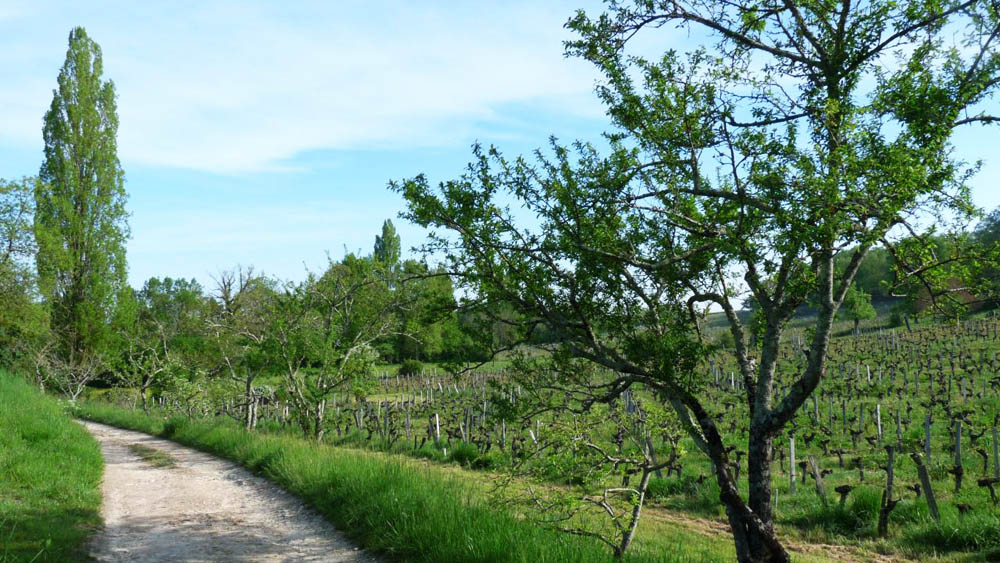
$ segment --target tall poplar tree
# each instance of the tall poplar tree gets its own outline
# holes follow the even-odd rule
[[[393,269],[398,263],[401,253],[401,242],[399,237],[391,220],[387,219],[383,223],[381,235],[376,235],[374,250],[374,258]]]
[[[60,359],[72,369],[99,364],[110,333],[109,320],[118,292],[125,286],[126,272],[125,242],[129,235],[125,205],[124,174],[117,156],[116,139],[118,125],[114,84],[102,79],[103,64],[100,48],[80,26],[70,32],[68,50],[49,109],[44,116],[43,134],[45,159],[40,170],[40,181],[35,192],[36,209],[34,223],[38,246],[37,263],[40,290],[50,308],[52,328],[58,339]]]

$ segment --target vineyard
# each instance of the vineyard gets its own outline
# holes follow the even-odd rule
[[[1000,520],[998,511],[997,419],[1000,407],[1000,319],[990,316],[958,321],[915,324],[910,328],[870,328],[856,334],[845,329],[832,343],[830,369],[818,389],[775,443],[772,468],[775,519],[783,533],[813,542],[872,543],[886,551],[913,555],[959,551],[1000,553]],[[325,405],[325,443],[412,455],[486,471],[495,476],[493,501],[550,527],[601,538],[616,551],[627,549],[634,538],[641,545],[643,527],[638,527],[642,505],[714,520],[724,516],[711,464],[655,395],[637,387],[609,404],[595,404],[546,384],[539,370],[552,367],[537,353],[533,358],[510,361],[505,370],[481,370],[453,376],[436,369],[412,377],[382,374],[375,389],[362,398],[345,392]],[[301,433],[280,393],[261,386],[249,408],[236,405],[220,391],[200,393],[186,403],[167,393],[154,401],[162,415],[200,418],[224,416],[243,421],[251,409],[259,432]],[[727,433],[732,470],[746,490],[744,455],[748,415],[731,355],[720,348],[702,368],[699,383]],[[800,333],[792,329],[783,343],[775,396],[779,399],[805,362]],[[124,400],[130,393],[122,390],[104,395]]]
[[[235,25],[224,11],[206,10],[226,30],[250,30],[242,40],[179,22],[192,63],[219,65],[155,81],[148,69],[176,69],[176,54],[145,27],[167,14],[98,24],[113,46],[134,46],[141,68],[114,64],[84,27],[71,27],[64,61],[27,55],[23,63],[57,78],[50,100],[41,75],[20,81],[7,123],[41,122],[41,132],[9,131],[17,164],[0,179],[0,370],[65,399],[65,412],[53,401],[41,427],[71,428],[70,415],[156,434],[246,465],[311,504],[372,554],[410,561],[723,561],[789,563],[794,560],[1000,559],[1000,213],[991,138],[964,131],[1000,124],[1000,3],[996,0],[921,2],[706,2],[699,0],[606,0],[599,6],[483,6],[451,22],[460,9],[429,5],[373,19],[369,10],[291,10],[311,32],[269,13],[258,24]],[[26,510],[0,523],[18,557],[48,550],[42,532],[14,536],[33,516]],[[52,450],[42,434],[15,444],[19,467]],[[134,115],[177,116],[174,139]],[[76,553],[90,531],[64,536],[52,553]],[[140,165],[143,189],[129,195],[125,166]],[[119,99],[131,133],[119,159]],[[23,409],[5,423],[13,429],[31,414]],[[104,68],[122,72],[120,93]],[[75,482],[95,483],[83,467]]]

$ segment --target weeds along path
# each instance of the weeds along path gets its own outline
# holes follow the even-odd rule
[[[150,562],[201,561],[250,562],[291,561],[376,562],[375,558],[357,549],[320,516],[291,495],[233,463],[149,435],[85,421],[84,425],[99,442],[105,459],[102,515],[105,527],[91,542],[91,556],[98,561],[139,561]]]

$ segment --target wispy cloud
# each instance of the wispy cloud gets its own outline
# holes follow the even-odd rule
[[[83,24],[104,49],[106,76],[115,80],[119,97],[119,152],[124,160],[143,164],[228,173],[240,173],[279,168],[281,162],[309,149],[434,146],[482,135],[506,119],[495,108],[508,103],[540,104],[571,115],[594,117],[603,111],[590,93],[595,75],[586,63],[562,58],[563,23],[576,3],[505,2],[497,3],[315,2],[286,7],[280,4],[217,1],[181,3],[62,4],[0,13],[0,70],[18,85],[0,92],[0,136],[14,143],[40,143],[39,127],[65,50],[65,38],[71,26]]]

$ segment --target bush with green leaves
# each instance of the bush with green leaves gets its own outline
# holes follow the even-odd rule
[[[399,375],[407,377],[413,377],[421,375],[423,373],[424,367],[423,363],[415,359],[407,359],[402,362],[398,371]]]

